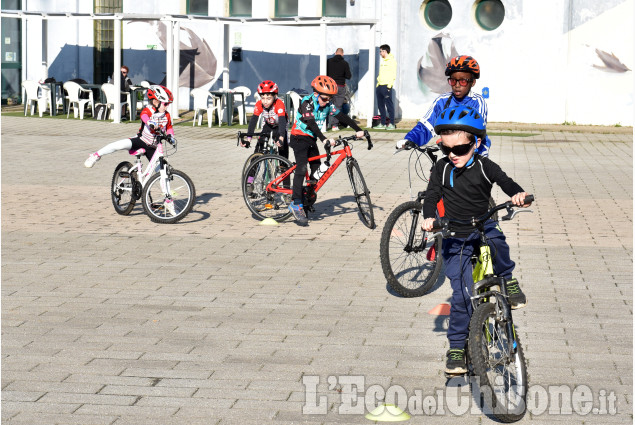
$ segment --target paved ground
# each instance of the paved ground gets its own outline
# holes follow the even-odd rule
[[[455,414],[461,415],[460,423],[480,424],[494,421],[475,407],[462,409],[452,403],[472,398],[447,385],[441,372],[447,344],[443,319],[427,312],[449,298],[447,282],[422,298],[403,299],[388,293],[379,262],[379,239],[387,214],[408,197],[407,154],[392,155],[393,141],[404,134],[376,133],[376,148],[368,152],[360,142],[354,151],[372,193],[378,229],[369,230],[358,221],[345,172],[339,171],[320,194],[316,215],[307,229],[286,222],[277,227],[258,226],[243,203],[237,180],[248,152],[235,147],[235,130],[177,127],[180,149],[171,162],[194,180],[198,196],[194,211],[179,225],[153,225],[138,205],[129,217],[118,216],[112,208],[108,189],[113,168],[128,156],[120,152],[104,158],[92,169],[82,167],[87,155],[112,140],[133,135],[137,125],[2,116],[2,422],[9,424],[291,424],[372,423],[363,416],[374,401],[404,391],[411,401],[412,424],[457,423]],[[529,298],[529,305],[514,315],[524,345],[532,387],[533,407],[523,422],[569,424],[632,423],[633,401],[632,134],[542,131],[530,137],[493,136],[492,158],[537,198],[533,213],[503,225],[517,262],[516,272]],[[357,407],[344,399],[351,379],[360,387]],[[421,414],[422,399],[435,418]],[[615,406],[617,415],[602,414]]]

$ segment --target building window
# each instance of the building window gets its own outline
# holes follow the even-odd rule
[[[323,0],[323,16],[330,17],[346,17],[346,0]]]
[[[203,15],[208,16],[208,0],[187,0],[187,14],[199,15]]]
[[[21,54],[22,46],[21,42],[22,36],[22,20],[14,18],[3,18],[1,20],[1,36],[2,44],[1,53],[2,57],[1,62],[1,92],[2,104],[17,104],[21,102],[21,79],[22,61]],[[17,10],[22,9],[21,0],[2,0],[1,4],[2,9]]]
[[[230,16],[252,16],[252,0],[230,0],[230,13],[229,11]]]
[[[115,20],[94,20],[94,58],[93,81],[95,84],[107,82],[109,76],[113,76],[114,28]],[[94,13],[123,13],[123,0],[94,0]]]
[[[424,24],[434,30],[439,30],[445,28],[451,20],[452,16],[452,8],[448,0],[425,0],[421,5],[419,13],[420,19]]]
[[[478,25],[483,29],[487,31],[491,31],[497,29],[503,22],[505,15],[505,11],[503,3],[499,0],[477,0],[474,5],[474,16]]]
[[[283,17],[298,16],[298,0],[276,0],[275,5],[275,17]]]

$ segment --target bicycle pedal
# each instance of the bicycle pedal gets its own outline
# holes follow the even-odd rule
[[[459,373],[449,373],[444,371],[444,375],[446,379],[450,379],[459,377],[463,377],[467,375],[467,372]]]
[[[317,180],[313,178],[311,178],[306,181],[307,185],[313,185],[317,184]]]

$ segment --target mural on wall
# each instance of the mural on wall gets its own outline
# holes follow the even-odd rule
[[[425,93],[429,91],[440,94],[448,91],[448,86],[445,71],[446,65],[452,57],[459,55],[449,34],[439,33],[431,39],[428,45],[428,51],[426,55],[420,58],[417,64],[417,74],[421,91]]]
[[[612,53],[608,53],[604,51],[600,50],[596,48],[595,51],[597,55],[603,63],[605,65],[599,65],[593,64],[593,67],[604,71],[621,73],[626,72],[631,70],[625,65]]]
[[[206,41],[202,39],[191,29],[181,26],[180,43],[180,65],[179,86],[184,87],[196,88],[204,86],[215,79],[217,68],[217,59]],[[148,21],[147,24],[154,28],[163,50],[167,50],[167,27],[164,22]],[[188,43],[189,41],[189,45],[184,42],[184,37]],[[183,36],[185,31],[186,37]]]

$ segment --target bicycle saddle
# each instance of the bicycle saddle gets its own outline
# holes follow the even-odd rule
[[[133,150],[129,150],[129,154],[131,155],[138,156],[145,154],[146,150],[143,148],[139,148],[141,149]]]

